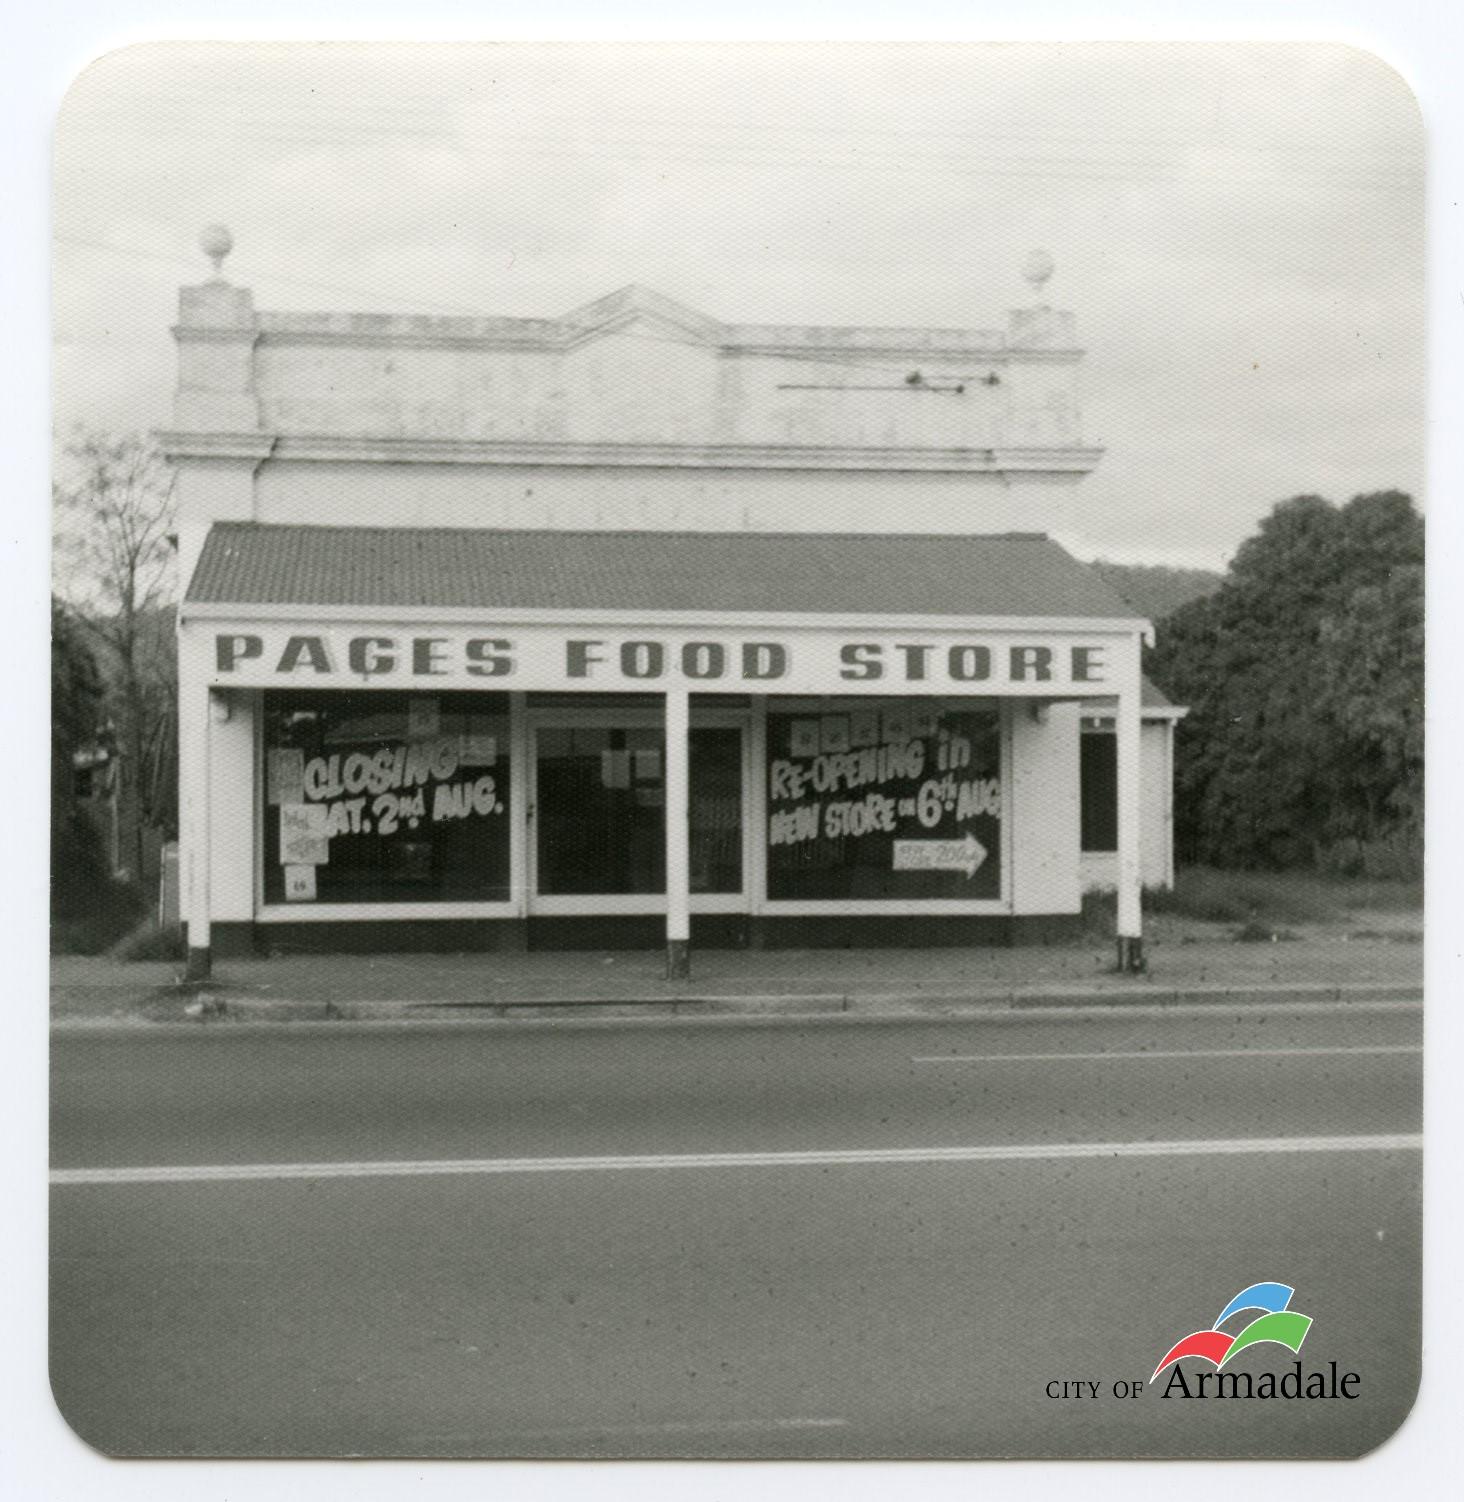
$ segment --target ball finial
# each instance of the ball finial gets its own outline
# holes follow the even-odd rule
[[[205,227],[199,236],[199,245],[212,262],[215,276],[221,275],[223,261],[233,248],[233,238],[227,227],[217,224]]]
[[[1034,249],[1029,253],[1024,262],[1022,272],[1023,277],[1032,287],[1035,293],[1040,296],[1045,285],[1054,272],[1055,264],[1051,255],[1043,249]]]

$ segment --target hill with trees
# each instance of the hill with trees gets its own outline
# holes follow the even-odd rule
[[[1167,618],[1182,606],[1216,592],[1224,579],[1221,574],[1208,570],[1146,565],[1130,565],[1098,559],[1091,566],[1142,616],[1156,623]]]

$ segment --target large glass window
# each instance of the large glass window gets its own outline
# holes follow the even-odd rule
[[[659,895],[665,893],[664,738],[661,727],[545,727],[536,732],[538,892],[542,895]],[[736,893],[742,889],[742,733],[737,727],[699,727],[691,730],[689,778],[690,886],[692,893]]]
[[[773,900],[993,899],[1001,895],[1001,822],[1003,815],[999,717],[996,706],[886,699],[839,712],[770,712],[768,718],[768,897]]]
[[[411,694],[382,691],[290,691],[264,694],[264,896],[267,903],[381,903],[509,900],[509,706],[505,695],[461,693]]]

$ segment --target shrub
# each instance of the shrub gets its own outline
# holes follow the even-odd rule
[[[1317,869],[1325,875],[1337,877],[1362,877],[1380,881],[1416,882],[1421,878],[1423,867],[1422,838],[1414,831],[1399,831],[1369,840],[1350,838],[1338,841],[1318,852]]]
[[[1416,879],[1399,879],[1367,872],[1359,875],[1230,871],[1200,866],[1180,868],[1173,890],[1154,889],[1145,892],[1145,911],[1172,914],[1210,922],[1243,925],[1253,922],[1273,932],[1280,924],[1344,923],[1353,911],[1371,909],[1406,911],[1421,908],[1422,884]]]
[[[1277,873],[1225,871],[1206,867],[1181,868],[1172,889],[1146,892],[1146,905],[1151,912],[1167,912],[1211,922],[1245,924],[1253,920],[1265,924],[1326,921],[1338,915],[1336,899],[1319,883]]]
[[[146,906],[141,894],[129,884],[108,879],[93,885],[85,902],[76,900],[75,894],[68,894],[68,901],[53,901],[53,917],[51,929],[51,952],[61,954],[98,955],[110,949],[136,925]]]

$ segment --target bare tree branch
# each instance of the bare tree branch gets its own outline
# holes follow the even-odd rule
[[[159,626],[176,593],[174,475],[145,437],[136,434],[114,435],[80,429],[64,450],[64,478],[54,486],[53,581],[55,593],[107,652],[114,672],[112,695],[123,757],[124,797],[136,837],[137,870],[143,866],[144,825],[158,822],[170,806],[170,735],[175,667],[172,633]]]

